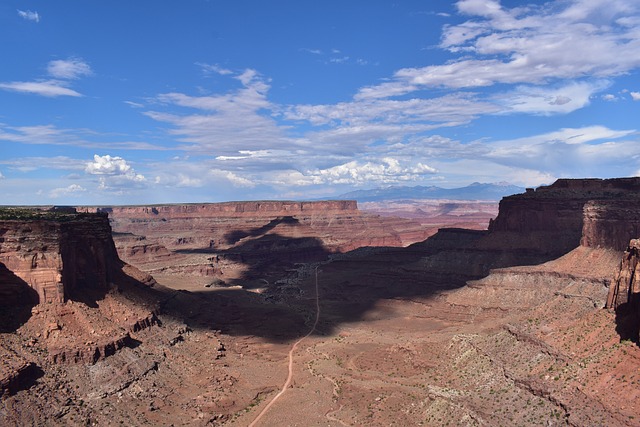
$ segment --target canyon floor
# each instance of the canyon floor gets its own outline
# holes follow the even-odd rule
[[[283,385],[287,374],[290,345],[309,331],[315,315],[315,271],[318,267],[319,326],[293,353],[293,382],[256,425],[308,426],[505,425],[640,425],[640,350],[633,342],[619,340],[614,314],[602,308],[607,291],[604,285],[621,255],[614,251],[579,248],[560,259],[547,264],[498,270],[486,278],[462,287],[450,287],[431,281],[425,274],[419,249],[363,249],[325,262],[298,266],[286,288],[244,290],[239,288],[204,288],[198,281],[188,282],[184,277],[162,277],[154,288],[133,291],[161,306],[158,323],[131,334],[137,345],[127,346],[93,365],[50,363],[30,341],[44,308],[10,336],[40,362],[43,372],[31,383],[3,401],[0,414],[3,425],[250,425]],[[97,304],[111,316],[135,296],[126,291],[106,296]],[[102,316],[84,307],[87,324],[96,325]]]
[[[640,426],[640,347],[624,337],[615,313],[602,307],[623,253],[614,250],[579,247],[543,264],[494,269],[487,277],[465,283],[460,278],[467,253],[461,250],[446,269],[432,270],[434,256],[441,265],[445,256],[430,249],[434,239],[403,248],[362,248],[346,253],[327,253],[313,261],[269,266],[261,262],[227,277],[227,282],[212,282],[209,277],[158,269],[153,274],[157,284],[151,287],[143,273],[131,268],[132,281],[100,294],[88,294],[60,305],[40,304],[25,310],[17,306],[0,314],[1,372],[17,372],[0,403],[0,425],[323,426],[557,426]],[[291,385],[263,412],[280,392],[288,377],[291,353]],[[265,236],[248,235],[243,238],[263,242]],[[208,256],[191,251],[189,257]],[[319,307],[318,325],[313,327]]]

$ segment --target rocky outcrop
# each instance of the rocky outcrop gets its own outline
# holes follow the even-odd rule
[[[491,269],[522,265],[535,265],[555,259],[580,246],[597,249],[623,251],[631,238],[637,237],[640,230],[640,178],[622,178],[618,179],[561,179],[551,185],[528,190],[524,193],[503,198],[496,218],[490,222],[488,232],[480,234],[462,233],[456,230],[443,229],[425,243],[415,245],[427,254],[424,260],[425,268],[439,272],[443,281],[452,279],[461,284],[469,280],[486,276]]]
[[[87,214],[33,211],[30,218],[28,212],[15,210],[14,217],[5,212],[4,219],[0,219],[0,275],[3,279],[0,283],[0,293],[4,294],[6,302],[15,302],[24,294],[32,294],[32,302],[47,303],[60,303],[71,297],[81,289],[88,290],[106,291],[124,264],[119,259],[111,235],[111,229],[106,213]]]
[[[621,251],[625,249],[629,240],[636,237],[640,227],[640,178],[618,178],[614,179],[561,179],[549,186],[543,186],[536,189],[528,189],[526,193],[505,197],[500,203],[500,214],[490,223],[489,230],[493,233],[516,233],[534,238],[541,249],[553,252],[566,252],[578,246],[609,248]]]
[[[621,261],[619,271],[616,273],[613,285],[610,290],[607,300],[607,307],[615,309],[625,304],[632,303],[640,297],[640,269],[638,269],[638,263],[640,260],[640,239],[634,239],[629,242],[628,247],[624,253]]]
[[[619,269],[615,275],[613,283],[609,290],[606,307],[615,312],[618,331],[622,339],[628,339],[636,342],[640,342],[640,270],[639,266],[640,256],[640,239],[634,239],[630,241],[628,246],[622,257]]]

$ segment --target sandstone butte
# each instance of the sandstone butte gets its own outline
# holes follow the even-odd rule
[[[419,240],[421,231],[409,220],[391,220],[361,213],[354,202],[255,202],[40,210],[0,208],[0,305],[0,425],[126,424],[131,425],[249,425],[257,408],[282,385],[269,374],[281,370],[281,345],[303,334],[311,308],[309,267],[323,263],[323,330],[303,353],[308,369],[299,369],[321,397],[327,384],[327,401],[308,395],[322,410],[309,406],[287,411],[287,423],[346,425],[386,425],[390,423],[436,425],[640,425],[639,272],[640,178],[563,180],[501,200],[498,215],[485,231],[446,227],[425,241],[402,247]],[[391,322],[393,310],[409,310],[411,323],[396,323],[389,336],[401,340],[388,345],[376,342],[372,331],[343,326],[375,318]],[[347,356],[350,347],[359,349],[346,368],[329,350]],[[170,289],[170,281],[189,276],[190,288]],[[367,374],[383,387],[366,386]],[[305,393],[305,387],[294,383],[297,393]],[[418,324],[427,329],[416,336]]]

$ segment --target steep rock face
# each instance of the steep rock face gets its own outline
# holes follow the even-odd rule
[[[619,179],[562,179],[549,186],[544,186],[534,190],[529,188],[526,193],[505,197],[500,203],[498,216],[490,222],[488,232],[481,234],[472,234],[443,229],[433,238],[416,246],[427,253],[424,261],[425,268],[442,273],[442,281],[451,280],[460,283],[486,276],[491,269],[521,265],[532,265],[553,260],[580,246],[588,248],[623,251],[631,238],[637,237],[640,230],[640,178],[623,178]],[[457,246],[450,243],[456,241]]]
[[[617,308],[624,304],[630,303],[640,296],[640,269],[637,268],[640,257],[640,239],[634,239],[629,242],[628,247],[624,253],[621,261],[619,271],[615,274],[614,284],[611,288],[607,300],[607,308]]]
[[[78,208],[89,212],[108,212],[119,254],[125,261],[153,274],[166,274],[231,278],[241,275],[245,278],[261,276],[265,269],[282,269],[288,264],[322,259],[331,253],[344,252],[365,246],[403,246],[425,239],[430,233],[415,220],[384,217],[359,211],[355,201],[336,201],[306,202],[280,201],[236,202],[205,204],[108,207]]]
[[[591,200],[585,203],[583,210],[583,226],[581,244],[588,247],[594,247],[611,248],[621,251],[625,250],[630,239],[640,237],[640,199],[636,193],[622,194],[615,199],[603,199]]]
[[[640,239],[634,239],[630,241],[628,246],[622,257],[619,269],[616,274],[612,285],[609,290],[606,307],[611,310],[615,311],[618,330],[622,339],[629,339],[640,343],[640,270],[639,266],[640,256]]]
[[[107,212],[115,218],[153,218],[157,217],[174,218],[212,218],[228,216],[246,216],[250,217],[263,216],[272,217],[282,215],[309,214],[320,213],[324,215],[331,213],[350,213],[354,214],[358,212],[357,202],[350,200],[342,201],[303,202],[291,201],[258,201],[191,204],[144,206],[103,207],[93,208],[87,208],[87,210],[95,210],[101,212]]]
[[[106,214],[64,214],[51,218],[46,215],[35,216],[29,220],[0,220],[0,274],[3,278],[0,291],[8,296],[28,292],[25,285],[34,291],[30,294],[40,303],[63,302],[80,289],[106,290],[115,275],[122,267],[122,263],[119,259],[111,235],[111,229]],[[15,301],[17,298],[9,298],[5,301]]]
[[[500,214],[490,223],[489,230],[493,233],[515,233],[535,239],[540,248],[547,251],[562,254],[578,246],[609,248],[623,251],[630,239],[636,237],[640,226],[640,178],[618,178],[616,179],[561,179],[549,186],[542,186],[535,190],[529,189],[526,193],[505,197],[500,203]]]

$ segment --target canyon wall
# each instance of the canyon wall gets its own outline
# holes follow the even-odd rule
[[[318,214],[326,215],[331,214],[358,213],[357,202],[352,200],[337,200],[333,201],[303,202],[297,201],[254,201],[190,204],[153,205],[147,206],[127,206],[107,207],[77,208],[86,211],[108,212],[113,218],[152,218],[156,217],[175,218],[213,218],[229,216],[238,217],[267,217],[293,215]]]
[[[359,211],[355,200],[307,202],[283,201],[231,202],[224,203],[102,207],[83,207],[77,209],[89,212],[108,213],[114,232],[114,237],[121,259],[154,275],[170,274],[176,276],[206,277],[230,280],[262,277],[265,269],[282,270],[295,263],[325,259],[329,254],[349,251],[364,246],[403,246],[426,239],[432,232],[411,219],[391,218]]]
[[[14,303],[25,298],[34,303],[62,303],[81,289],[106,291],[115,274],[122,268],[122,263],[119,259],[111,235],[111,228],[106,214],[87,214],[43,212],[33,211],[32,217],[11,219],[0,219],[0,293],[5,303]]]
[[[565,252],[579,246],[609,248],[622,251],[626,248],[630,239],[637,237],[640,230],[640,178],[618,178],[614,179],[560,179],[549,186],[543,186],[536,189],[528,189],[526,193],[505,197],[500,203],[500,213],[490,224],[489,229],[491,233],[517,233],[535,238],[542,249],[552,252]]]

